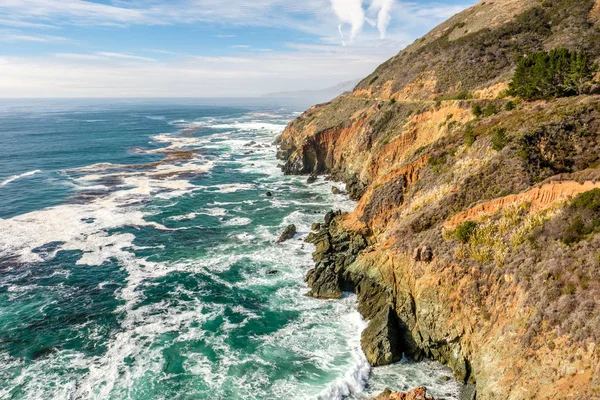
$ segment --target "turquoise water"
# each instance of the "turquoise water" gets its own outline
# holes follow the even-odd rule
[[[0,399],[334,399],[363,397],[388,387],[406,389],[422,383],[433,387],[435,394],[455,398],[459,386],[439,379],[450,372],[434,364],[401,364],[372,372],[360,350],[360,333],[366,324],[356,311],[354,295],[338,301],[320,301],[305,297],[304,275],[311,265],[311,246],[302,242],[311,225],[332,208],[351,210],[355,203],[331,192],[332,183],[321,179],[309,186],[303,177],[284,177],[278,168],[273,140],[302,107],[241,101],[22,101],[0,102],[0,383]],[[293,222],[300,230],[295,239],[282,244],[275,243],[283,228]]]

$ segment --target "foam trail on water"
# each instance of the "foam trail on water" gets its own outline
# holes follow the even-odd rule
[[[22,174],[16,175],[14,175],[1,182],[0,183],[0,187],[5,186],[12,182],[22,178],[34,175],[41,172],[41,170],[34,170]]]

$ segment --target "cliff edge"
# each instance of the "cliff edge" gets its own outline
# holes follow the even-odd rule
[[[346,290],[358,294],[360,312],[371,322],[362,337],[363,348],[372,366],[396,362],[404,353],[417,360],[428,356],[451,366],[459,380],[472,386],[476,399],[600,399],[600,133],[600,100],[597,76],[587,89],[566,95],[524,99],[507,91],[520,61],[537,52],[563,48],[598,60],[600,56],[600,0],[486,0],[455,16],[382,65],[350,93],[311,108],[289,125],[277,141],[284,171],[290,174],[325,174],[346,182],[348,193],[359,202],[352,214],[330,213],[322,227],[307,238],[316,245],[315,267],[306,275],[312,297],[337,298]]]

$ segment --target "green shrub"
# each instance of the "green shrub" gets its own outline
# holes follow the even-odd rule
[[[497,107],[493,104],[489,104],[483,111],[483,116],[485,117],[489,117],[498,113],[498,111]]]
[[[377,76],[373,76],[369,82],[369,85],[371,85],[376,81],[378,80],[379,76],[375,75]]]
[[[472,98],[473,97],[471,93],[470,92],[466,90],[462,90],[455,95],[453,99],[456,100],[467,100]]]
[[[564,229],[564,233],[562,239],[563,243],[570,245],[579,242],[589,235],[600,232],[600,189],[595,189],[579,195],[573,200],[568,210],[571,215]]]
[[[473,115],[478,118],[479,117],[483,114],[483,111],[480,105],[478,104],[476,104],[472,109]]]
[[[506,103],[505,108],[506,111],[511,111],[515,109],[516,105],[513,101],[508,101],[510,102]]]
[[[492,139],[492,148],[497,151],[501,151],[508,143],[508,140],[506,136],[506,130],[503,128],[497,128],[493,130]]]
[[[469,147],[473,145],[476,139],[476,135],[474,133],[472,123],[471,125],[470,123],[466,125],[464,136],[465,144]]]
[[[562,293],[565,295],[571,295],[575,294],[576,290],[576,285],[572,282],[568,281],[563,289]]]
[[[575,95],[584,93],[591,82],[598,68],[584,51],[574,52],[564,48],[558,48],[548,52],[544,51],[536,52],[520,60],[517,65],[517,69],[513,78],[509,85],[509,94],[529,100],[545,99]]]
[[[395,98],[391,98],[393,99],[390,99],[389,103],[390,105],[394,105],[396,103],[396,99]]]
[[[440,172],[441,168],[445,163],[446,162],[445,155],[443,154],[439,156],[432,155],[429,159],[428,164],[433,167],[433,171],[436,173]]]
[[[594,213],[600,213],[600,189],[595,189],[583,193],[577,196],[572,202],[570,207],[573,209],[582,210],[586,210],[590,211]]]
[[[478,225],[476,222],[471,221],[467,221],[459,225],[458,225],[454,233],[455,238],[462,243],[468,243],[472,237]]]

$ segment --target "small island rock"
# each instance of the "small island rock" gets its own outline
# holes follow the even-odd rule
[[[280,243],[284,242],[293,238],[297,231],[296,226],[292,224],[285,228],[285,229],[276,243]]]

